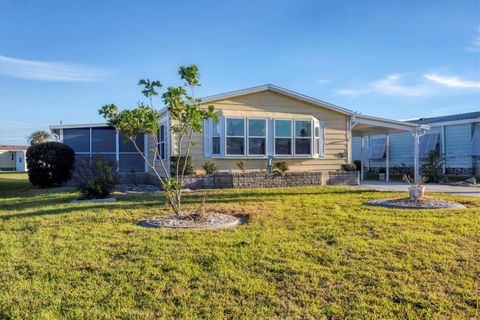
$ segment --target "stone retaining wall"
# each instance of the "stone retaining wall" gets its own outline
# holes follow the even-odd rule
[[[213,175],[193,175],[185,177],[185,186],[190,189],[217,188],[263,188],[280,187],[303,186],[328,185],[359,185],[359,176],[358,172],[293,172],[287,173],[283,176],[276,176],[267,174],[263,172],[253,172],[251,173],[217,173]]]

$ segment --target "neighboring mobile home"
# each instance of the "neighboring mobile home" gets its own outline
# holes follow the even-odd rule
[[[272,85],[265,85],[203,98],[202,105],[213,105],[220,122],[217,124],[212,121],[205,121],[203,132],[194,136],[195,145],[191,149],[195,172],[203,173],[202,167],[206,161],[213,161],[219,171],[229,171],[236,170],[236,163],[241,160],[248,160],[248,170],[264,170],[269,159],[288,161],[291,171],[336,171],[341,169],[343,165],[351,162],[351,138],[356,134],[371,134],[388,130],[393,132],[406,131],[416,134],[428,130],[428,126],[360,115],[341,107]],[[148,172],[148,168],[130,143],[126,143],[120,134],[104,124],[88,124],[84,125],[58,125],[50,127],[53,133],[57,135],[60,141],[72,147],[78,159],[87,158],[97,153],[116,161],[120,172]],[[170,156],[177,154],[178,146],[170,129],[171,121],[167,110],[163,108],[158,137],[160,156],[168,168]],[[145,137],[138,137],[138,143],[145,154],[151,155],[152,139]]]
[[[444,173],[448,175],[469,176],[480,175],[480,112],[473,112],[439,117],[425,118],[407,121],[410,123],[430,125],[431,130],[420,138],[419,152],[422,159],[429,151],[436,149],[444,160]],[[374,135],[367,137],[366,142],[367,149],[365,157],[367,169],[374,172],[384,171],[386,167],[386,154],[389,153],[390,173],[401,173],[403,169],[413,167],[413,139],[411,133],[396,133],[389,135],[389,145],[387,150],[386,135]],[[361,138],[354,138],[352,147],[354,160],[361,160]]]
[[[28,146],[10,145],[2,145],[0,148],[0,171],[11,171],[26,172],[26,164],[25,157]]]

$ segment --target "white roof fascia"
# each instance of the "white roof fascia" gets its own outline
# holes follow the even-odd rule
[[[290,97],[295,99],[307,102],[341,113],[351,115],[355,113],[348,109],[320,100],[286,89],[271,84],[267,84],[263,85],[245,89],[233,91],[221,94],[208,96],[201,98],[202,104],[206,103],[210,103],[215,101],[228,99],[234,97],[246,95],[260,92],[265,91],[270,91],[282,94]]]
[[[401,130],[410,131],[416,129],[425,130],[429,130],[431,126],[425,125],[421,125],[413,123],[408,123],[401,121],[395,120],[376,117],[357,114],[353,115],[353,121],[356,122],[369,125],[389,128]]]
[[[444,126],[453,125],[464,124],[475,123],[480,122],[480,118],[476,118],[474,119],[470,119],[458,120],[448,121],[433,123],[429,123],[428,125],[432,127]]]
[[[60,129],[79,128],[100,127],[102,127],[109,126],[105,123],[91,123],[87,124],[78,124],[62,125],[52,125],[48,127],[51,129]]]

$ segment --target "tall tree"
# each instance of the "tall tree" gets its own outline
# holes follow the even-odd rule
[[[159,81],[151,81],[147,79],[140,80],[138,84],[144,86],[142,94],[149,99],[150,105],[140,103],[136,109],[119,111],[117,106],[110,104],[102,107],[98,112],[107,120],[107,124],[115,128],[131,142],[155,175],[163,189],[167,201],[176,214],[182,217],[190,213],[182,210],[182,191],[187,160],[190,155],[191,146],[194,144],[192,139],[194,134],[202,132],[202,124],[204,120],[211,119],[219,121],[214,113],[214,107],[210,105],[202,109],[200,99],[195,98],[195,87],[199,86],[199,75],[197,65],[181,66],[179,72],[180,78],[184,81],[184,85],[179,87],[170,87],[162,94],[162,98],[168,109],[171,119],[172,139],[176,139],[178,153],[176,157],[175,175],[172,177],[162,161],[159,161],[164,172],[163,177],[158,171],[155,164],[158,159],[158,148],[153,148],[154,157],[150,160],[146,157],[136,143],[136,136],[146,134],[152,137],[155,146],[158,145],[157,133],[159,128],[160,112],[153,107],[153,97],[158,95],[157,89],[163,87]],[[180,158],[186,159],[180,171]]]

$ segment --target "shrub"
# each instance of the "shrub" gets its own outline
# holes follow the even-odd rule
[[[236,164],[239,169],[243,172],[245,172],[247,170],[248,166],[248,160],[242,160],[236,163]]]
[[[74,176],[75,185],[77,189],[85,199],[99,199],[108,197],[113,191],[118,180],[118,176],[116,172],[116,167],[115,163],[100,156],[94,155],[91,161],[85,160],[81,161]]]
[[[289,166],[287,161],[279,161],[272,164],[272,168],[271,173],[272,173],[277,176],[282,176],[289,170]]]
[[[43,143],[35,144],[29,147],[26,154],[27,160],[29,181],[34,185],[42,187],[52,187],[55,185],[61,184],[69,180],[72,174],[72,170],[75,160],[75,152],[68,146],[58,142],[47,142]]]
[[[423,175],[428,178],[428,182],[439,182],[443,176],[443,160],[440,156],[437,150],[432,150],[427,154],[425,158],[422,159],[422,164],[420,170]]]
[[[341,167],[343,171],[357,171],[357,168],[355,164],[342,164]]]
[[[194,172],[192,162],[192,157],[188,155],[186,162],[185,175],[190,175],[194,174]],[[172,156],[171,159],[171,174],[172,176],[176,176],[176,168],[178,156]],[[185,156],[181,156],[180,158],[179,165],[179,171],[181,174],[185,161]]]
[[[204,169],[207,175],[211,175],[215,173],[216,171],[216,167],[214,162],[212,161],[207,161],[203,166]]]
[[[354,160],[353,162],[355,166],[357,171],[360,171],[361,169],[361,160]]]

